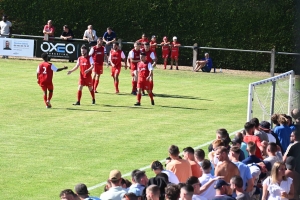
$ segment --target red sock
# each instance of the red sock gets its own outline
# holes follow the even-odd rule
[[[151,100],[153,100],[153,93],[152,92],[148,94]]]
[[[95,99],[95,95],[94,90],[91,90],[90,93],[92,97],[93,101]]]
[[[136,92],[137,90],[137,82],[136,81],[132,81],[132,92]]]
[[[47,105],[47,94],[44,93],[44,94],[43,98],[46,105]]]
[[[119,86],[119,82],[116,82],[114,83],[116,91],[119,91],[118,84]]]
[[[153,89],[153,85],[154,87],[153,81],[151,81],[150,80],[149,85],[151,92]]]
[[[139,92],[137,95],[137,100],[140,104],[141,98],[141,94]]]
[[[93,89],[95,92],[99,83],[99,80],[95,80],[93,83],[94,88]]]
[[[166,69],[166,66],[167,62],[165,60],[164,62],[164,69]]]
[[[52,98],[53,94],[53,92],[49,92],[48,100],[49,102]]]
[[[77,96],[78,102],[80,102],[82,94],[82,91],[78,91]]]

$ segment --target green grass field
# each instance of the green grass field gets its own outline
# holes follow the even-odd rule
[[[149,96],[142,97],[142,107],[133,107],[137,97],[131,95],[131,79],[129,71],[122,70],[120,77],[120,95],[115,94],[112,80],[109,69],[105,68],[96,96],[96,106],[91,106],[91,98],[87,88],[84,88],[80,107],[75,107],[71,104],[76,101],[76,96],[79,70],[68,76],[65,70],[54,74],[54,93],[52,101],[53,109],[46,109],[42,97],[42,92],[36,81],[36,69],[39,62],[27,60],[6,60],[0,59],[0,66],[0,108],[1,114],[0,127],[1,137],[0,160],[1,172],[0,187],[1,199],[57,199],[60,191],[67,188],[73,189],[77,183],[82,182],[91,187],[107,179],[109,171],[116,168],[124,174],[141,167],[148,165],[154,160],[160,160],[168,156],[167,149],[172,144],[178,145],[180,149],[189,146],[196,146],[211,140],[215,137],[215,130],[224,127],[230,132],[240,129],[246,121],[247,93],[249,83],[266,78],[241,75],[230,75],[223,73],[193,73],[189,71],[175,71],[156,69],[154,73],[155,84],[154,89],[156,106],[151,106]],[[90,191],[91,195],[98,196],[102,193],[103,187]],[[65,63],[54,62],[57,67],[62,67]],[[147,171],[148,177],[154,176],[153,172]],[[70,68],[75,65],[67,63]]]

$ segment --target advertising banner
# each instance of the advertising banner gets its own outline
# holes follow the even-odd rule
[[[5,38],[0,38],[0,55],[9,56],[16,56],[29,57],[33,57],[34,55],[34,40],[27,39],[23,39]]]

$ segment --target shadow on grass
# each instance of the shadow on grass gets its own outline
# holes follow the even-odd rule
[[[199,100],[208,101],[212,101],[214,100],[200,98],[200,97],[187,96],[181,95],[174,95],[164,94],[160,94],[154,93],[155,95],[155,97],[168,98],[177,98],[188,99]]]
[[[205,109],[191,108],[187,107],[173,106],[162,106],[158,105],[159,107],[166,108],[179,109],[194,110],[207,110],[209,109]]]
[[[141,109],[151,109],[153,108],[148,108],[140,106],[133,106],[135,105],[130,106],[126,106],[112,105],[103,105],[106,107],[115,107],[126,108]]]
[[[95,110],[85,109],[71,108],[65,108],[66,110],[70,110],[83,111],[96,112],[110,112],[112,111],[99,110]]]

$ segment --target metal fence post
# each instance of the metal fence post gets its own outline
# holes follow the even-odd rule
[[[197,57],[198,53],[198,46],[196,42],[193,46],[193,64],[192,62],[193,70],[194,70],[196,66]]]
[[[121,51],[122,47],[122,39],[118,39],[117,41],[119,44],[119,48]]]
[[[271,51],[271,59],[270,70],[270,74],[272,78],[274,76],[275,68],[275,47],[273,47],[273,49]]]

